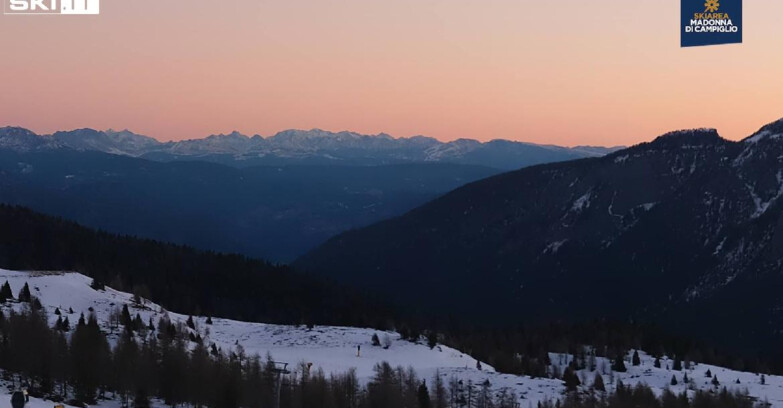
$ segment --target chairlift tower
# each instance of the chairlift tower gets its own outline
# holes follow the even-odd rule
[[[288,363],[282,362],[273,362],[274,366],[274,371],[277,376],[276,399],[275,408],[280,408],[281,401],[280,400],[281,396],[282,380],[282,376],[285,375],[290,374],[290,370],[287,370]]]

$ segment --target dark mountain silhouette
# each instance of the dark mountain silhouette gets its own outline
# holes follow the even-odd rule
[[[498,170],[477,166],[446,164],[412,164],[364,167],[344,166],[303,166],[238,168],[198,161],[164,163],[98,152],[55,149],[20,152],[0,149],[0,202],[26,206],[38,211],[67,218],[89,226],[112,232],[189,245],[199,248],[238,253],[278,261],[291,260],[337,233],[398,215],[465,183],[496,174]]]
[[[476,322],[505,325],[551,319],[579,320],[600,317],[648,320],[738,346],[771,348],[778,340],[783,321],[783,273],[783,120],[767,125],[751,137],[739,142],[724,140],[712,128],[674,132],[604,157],[530,167],[469,184],[395,219],[339,235],[297,261],[295,265],[360,287],[378,290],[406,305],[470,318]]]

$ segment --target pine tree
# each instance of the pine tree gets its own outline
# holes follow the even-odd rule
[[[127,329],[132,329],[132,325],[133,321],[128,308],[127,304],[124,304],[121,312],[120,323]]]
[[[760,378],[760,383],[761,385],[765,385],[766,383],[766,378],[764,374],[762,374]]]
[[[374,333],[371,340],[372,342],[372,346],[379,347],[380,345],[380,340],[377,334]]]
[[[408,340],[409,338],[409,331],[407,327],[408,326],[403,326],[399,331],[401,341],[402,340]]]
[[[73,371],[71,375],[75,398],[79,401],[90,404],[95,404],[96,390],[106,382],[110,351],[108,343],[99,328],[94,315],[90,316],[86,325],[82,314],[80,322],[72,336],[70,346]]]
[[[10,300],[14,299],[13,296],[11,288],[8,281],[6,281],[0,289],[0,297],[6,300]]]
[[[712,377],[712,374],[710,369],[708,369],[705,373],[705,377]]]
[[[654,361],[654,367],[657,368],[661,368],[661,362],[659,357],[655,357],[657,358]]]
[[[679,383],[678,382],[675,375],[673,375],[671,379],[670,385],[675,386]]]
[[[604,392],[606,391],[604,382],[601,374],[597,372],[596,372],[593,383],[593,389],[597,391]]]
[[[20,302],[28,302],[28,304],[31,300],[31,294],[28,283],[25,283],[22,289],[21,289],[17,298]]]
[[[626,366],[625,366],[623,357],[623,353],[618,353],[614,361],[612,366],[612,370],[618,372],[626,372],[627,370]]]
[[[436,370],[433,380],[433,387],[431,399],[433,408],[447,408],[448,401],[448,397],[444,382],[443,381],[438,370]]]
[[[682,371],[682,363],[680,358],[678,357],[680,356],[676,356],[675,359],[673,367],[673,370],[678,371]]]
[[[691,381],[690,380],[688,376],[687,372],[686,372],[683,377],[683,383],[687,384]]]
[[[208,316],[206,320],[206,324],[208,325],[212,325],[213,323],[211,316]]]
[[[133,322],[133,330],[138,332],[142,330],[146,327],[143,322],[141,316],[137,312],[137,314]]]
[[[632,361],[633,366],[638,366],[641,364],[640,357],[638,351],[639,350],[634,350]]]
[[[61,312],[59,308],[56,308],[54,312],[55,315],[60,316],[61,316],[62,313]]]
[[[717,375],[714,375],[712,379],[712,385],[715,385],[713,386],[718,387],[720,384],[719,380],[717,379]]]
[[[93,290],[100,291],[105,290],[105,284],[100,281],[96,279],[93,279],[90,286]]]
[[[418,404],[418,408],[430,408],[431,405],[429,391],[426,385],[426,382],[422,381],[418,388],[417,396]]]
[[[66,316],[62,323],[61,330],[64,332],[69,332],[71,328],[70,329],[70,325],[69,318]]]
[[[437,345],[437,340],[438,338],[437,333],[433,332],[435,331],[430,331],[427,338],[428,342],[428,346],[432,349]]]
[[[53,329],[57,331],[62,331],[63,320],[62,319],[59,315],[58,318],[55,323]]]
[[[578,377],[574,370],[570,367],[568,367],[563,374],[562,378],[568,391],[575,391],[580,384],[581,386],[581,382]]]
[[[188,327],[191,329],[195,330],[195,324],[192,316],[189,316],[186,323],[187,327]]]
[[[152,317],[150,317],[149,320],[148,327],[147,327],[149,331],[155,331],[155,327],[153,323]]]

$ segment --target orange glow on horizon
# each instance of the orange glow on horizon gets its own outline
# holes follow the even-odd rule
[[[444,140],[467,138],[487,140],[500,138],[559,145],[632,145],[674,129],[715,126],[726,139],[741,139],[769,122],[783,117],[783,24],[783,2],[772,0],[745,1],[744,44],[684,49],[679,48],[679,1],[640,0],[631,2],[617,0],[544,2],[529,0],[235,0],[227,3],[201,0],[102,0],[100,16],[0,16],[0,126],[19,125],[41,133],[82,127],[128,129],[163,140],[189,139],[233,131],[268,136],[286,128],[341,130],[406,137],[421,134]]]

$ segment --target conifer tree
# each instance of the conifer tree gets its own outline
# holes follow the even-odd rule
[[[437,369],[433,379],[433,387],[431,399],[432,405],[433,408],[447,408],[448,401],[448,397],[446,389],[443,381],[438,370]]]
[[[713,386],[718,387],[720,384],[719,380],[717,379],[717,375],[714,375],[712,379],[712,385],[715,385]]]
[[[597,391],[604,392],[606,391],[604,382],[601,374],[597,372],[596,372],[593,383],[593,389]]]
[[[186,323],[188,328],[195,330],[195,324],[192,316],[189,316]]]
[[[428,342],[428,346],[432,349],[437,345],[437,340],[438,338],[437,333],[433,332],[435,331],[430,331],[428,334],[427,338]]]
[[[563,375],[563,380],[568,391],[575,391],[580,384],[581,386],[581,382],[572,367],[567,367]]]
[[[96,279],[93,279],[90,286],[93,290],[100,291],[105,290],[105,284],[104,284],[100,281]]]
[[[673,367],[673,370],[678,371],[682,371],[682,362],[678,355],[677,357],[676,355]]]
[[[673,375],[671,379],[670,385],[675,386],[679,383],[678,382],[675,375]]]
[[[417,396],[418,404],[418,408],[430,408],[431,404],[429,392],[425,381],[422,381],[418,388]]]
[[[121,312],[120,323],[127,329],[131,329],[131,328],[133,321],[128,308],[127,304],[124,304],[122,309]]]
[[[8,281],[6,281],[0,289],[0,298],[2,298],[6,300],[10,300],[13,299],[13,296],[11,288]]]
[[[31,300],[31,294],[28,283],[25,283],[22,289],[21,289],[17,298],[20,302],[28,302],[28,304]]]
[[[110,352],[107,340],[100,331],[94,315],[90,316],[86,325],[82,314],[80,322],[73,334],[71,341],[71,357],[73,361],[72,366],[74,370],[72,374],[72,380],[75,396],[78,401],[94,405],[97,389],[102,386],[108,377],[106,373]]]
[[[654,367],[657,368],[661,368],[661,362],[659,357],[655,357],[657,358],[654,361]]]
[[[638,351],[639,350],[634,350],[632,361],[633,366],[638,366],[641,364],[640,357]]]
[[[63,322],[61,317],[58,316],[58,318],[55,323],[53,328],[57,331],[62,331],[62,326]]]
[[[626,366],[625,366],[623,357],[623,353],[618,353],[614,361],[612,366],[612,370],[618,372],[626,372],[627,370]]]
[[[379,347],[380,345],[380,340],[377,334],[374,333],[371,339],[372,345],[372,346]]]

